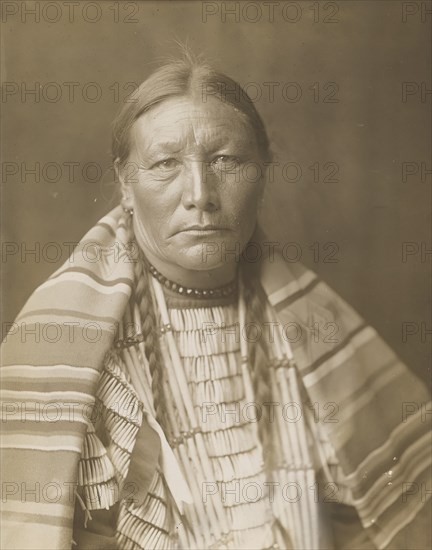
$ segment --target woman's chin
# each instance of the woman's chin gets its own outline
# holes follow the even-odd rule
[[[229,238],[225,239],[216,239],[204,241],[198,241],[195,243],[179,243],[181,245],[171,250],[171,259],[178,265],[185,269],[200,271],[210,271],[224,268],[240,262],[243,246],[243,239],[238,239]]]
[[[226,262],[224,262],[220,254],[207,254],[201,246],[197,251],[194,246],[193,248],[188,250],[187,253],[183,253],[179,254],[177,264],[184,269],[194,271],[198,271],[202,272],[215,270],[224,266]]]

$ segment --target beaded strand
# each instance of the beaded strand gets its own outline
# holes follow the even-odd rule
[[[202,289],[183,286],[170,280],[163,275],[151,264],[145,258],[145,262],[152,276],[164,287],[181,295],[202,299],[213,298],[219,298],[229,296],[235,292],[237,288],[237,279],[225,285],[211,289]]]

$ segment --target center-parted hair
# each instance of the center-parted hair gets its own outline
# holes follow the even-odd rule
[[[113,161],[117,161],[121,165],[126,162],[131,150],[131,129],[134,123],[140,116],[165,100],[177,97],[190,97],[205,104],[209,99],[213,97],[233,107],[245,120],[249,125],[254,134],[262,160],[269,161],[271,157],[267,133],[262,120],[253,102],[240,85],[228,76],[211,68],[208,64],[193,58],[190,54],[185,54],[184,58],[165,64],[150,75],[133,93],[120,111],[113,124],[112,143],[112,153]]]

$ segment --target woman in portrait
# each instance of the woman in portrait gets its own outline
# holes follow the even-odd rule
[[[425,389],[373,330],[335,292],[299,263],[287,263],[259,228],[257,219],[271,153],[266,129],[252,101],[236,82],[189,56],[162,66],[144,81],[118,115],[113,128],[113,159],[122,192],[122,202],[86,234],[68,261],[32,294],[3,344],[3,548],[85,549],[266,548],[428,548],[428,478],[430,459]],[[326,321],[338,325],[338,343],[317,342],[310,328]],[[290,338],[285,327],[301,327],[301,338]],[[256,178],[247,178],[246,166],[258,167]],[[37,329],[40,339],[28,336]]]

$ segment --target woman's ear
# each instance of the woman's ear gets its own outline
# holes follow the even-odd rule
[[[121,166],[119,157],[114,162],[114,168],[116,176],[116,179],[120,182],[120,186],[122,195],[121,204],[125,210],[133,211],[133,191],[132,187],[131,182],[126,176],[123,165]]]

